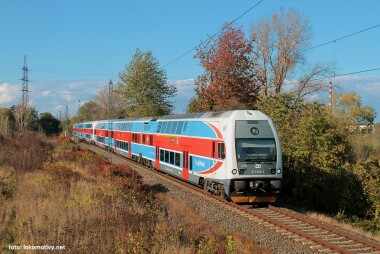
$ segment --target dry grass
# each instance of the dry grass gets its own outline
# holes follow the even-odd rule
[[[10,167],[0,166],[0,187],[7,195],[0,194],[0,253],[17,253],[8,249],[8,245],[65,245],[65,253],[205,253],[270,253],[242,236],[228,234],[216,226],[205,223],[199,216],[182,204],[175,202],[158,188],[154,188],[144,184],[140,175],[126,166],[108,164],[100,157],[92,153],[80,150],[66,143],[56,145],[55,151],[43,165],[41,170],[21,171],[17,173]]]
[[[357,234],[380,242],[380,233],[374,233],[363,231],[361,228],[355,227],[351,224],[343,223],[336,219],[332,217],[322,214],[314,212],[307,212],[306,215],[311,218],[321,221],[329,225],[336,226],[340,228],[346,229],[348,231],[353,232]]]

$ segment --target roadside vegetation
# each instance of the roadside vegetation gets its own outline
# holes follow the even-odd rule
[[[48,140],[42,136],[31,134],[24,134],[23,139],[28,141],[28,148],[22,150],[22,154],[33,153],[35,161],[25,168],[24,158],[29,162],[28,156],[18,156],[20,152],[16,139],[2,139],[0,150],[0,228],[0,253],[19,253],[15,250],[9,250],[8,246],[39,245],[65,246],[64,253],[269,253],[243,236],[226,232],[217,226],[206,223],[201,216],[184,205],[175,201],[166,194],[163,186],[149,186],[143,183],[140,174],[123,165],[111,165],[101,157],[87,150],[81,150],[76,146],[64,140]]]

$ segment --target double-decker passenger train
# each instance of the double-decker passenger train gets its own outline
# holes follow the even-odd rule
[[[94,121],[74,124],[73,133],[75,137],[112,151],[123,156],[148,166],[202,186],[206,190],[225,197],[237,203],[267,203],[275,201],[280,192],[282,176],[283,175],[281,145],[276,129],[271,119],[260,111],[250,110],[236,110],[232,111],[169,115],[157,118],[152,117]]]

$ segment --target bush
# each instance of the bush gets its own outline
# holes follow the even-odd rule
[[[363,190],[367,201],[370,205],[370,209],[367,212],[367,214],[374,223],[379,231],[380,229],[380,158],[375,158],[377,159],[372,158],[365,161],[361,161],[356,164],[354,168],[354,172],[363,185]]]
[[[0,168],[0,200],[4,198],[7,199],[11,198],[16,190],[17,184],[17,178],[16,171],[12,168],[8,168],[2,167],[4,168]]]
[[[51,144],[47,142],[44,136],[32,133],[27,133],[23,134],[17,135],[12,138],[4,138],[2,144],[0,148],[0,163],[10,166],[14,167],[18,172],[23,171],[29,171],[42,168],[43,164],[51,155],[53,148]]]

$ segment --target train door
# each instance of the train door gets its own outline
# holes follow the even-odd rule
[[[183,163],[182,178],[188,180],[189,180],[189,176],[188,159],[188,151],[183,151]]]
[[[160,160],[159,162],[160,157],[158,156],[160,156],[159,151],[159,146],[156,146],[155,157],[156,161],[155,159],[155,168],[158,169],[159,169],[160,165]]]

